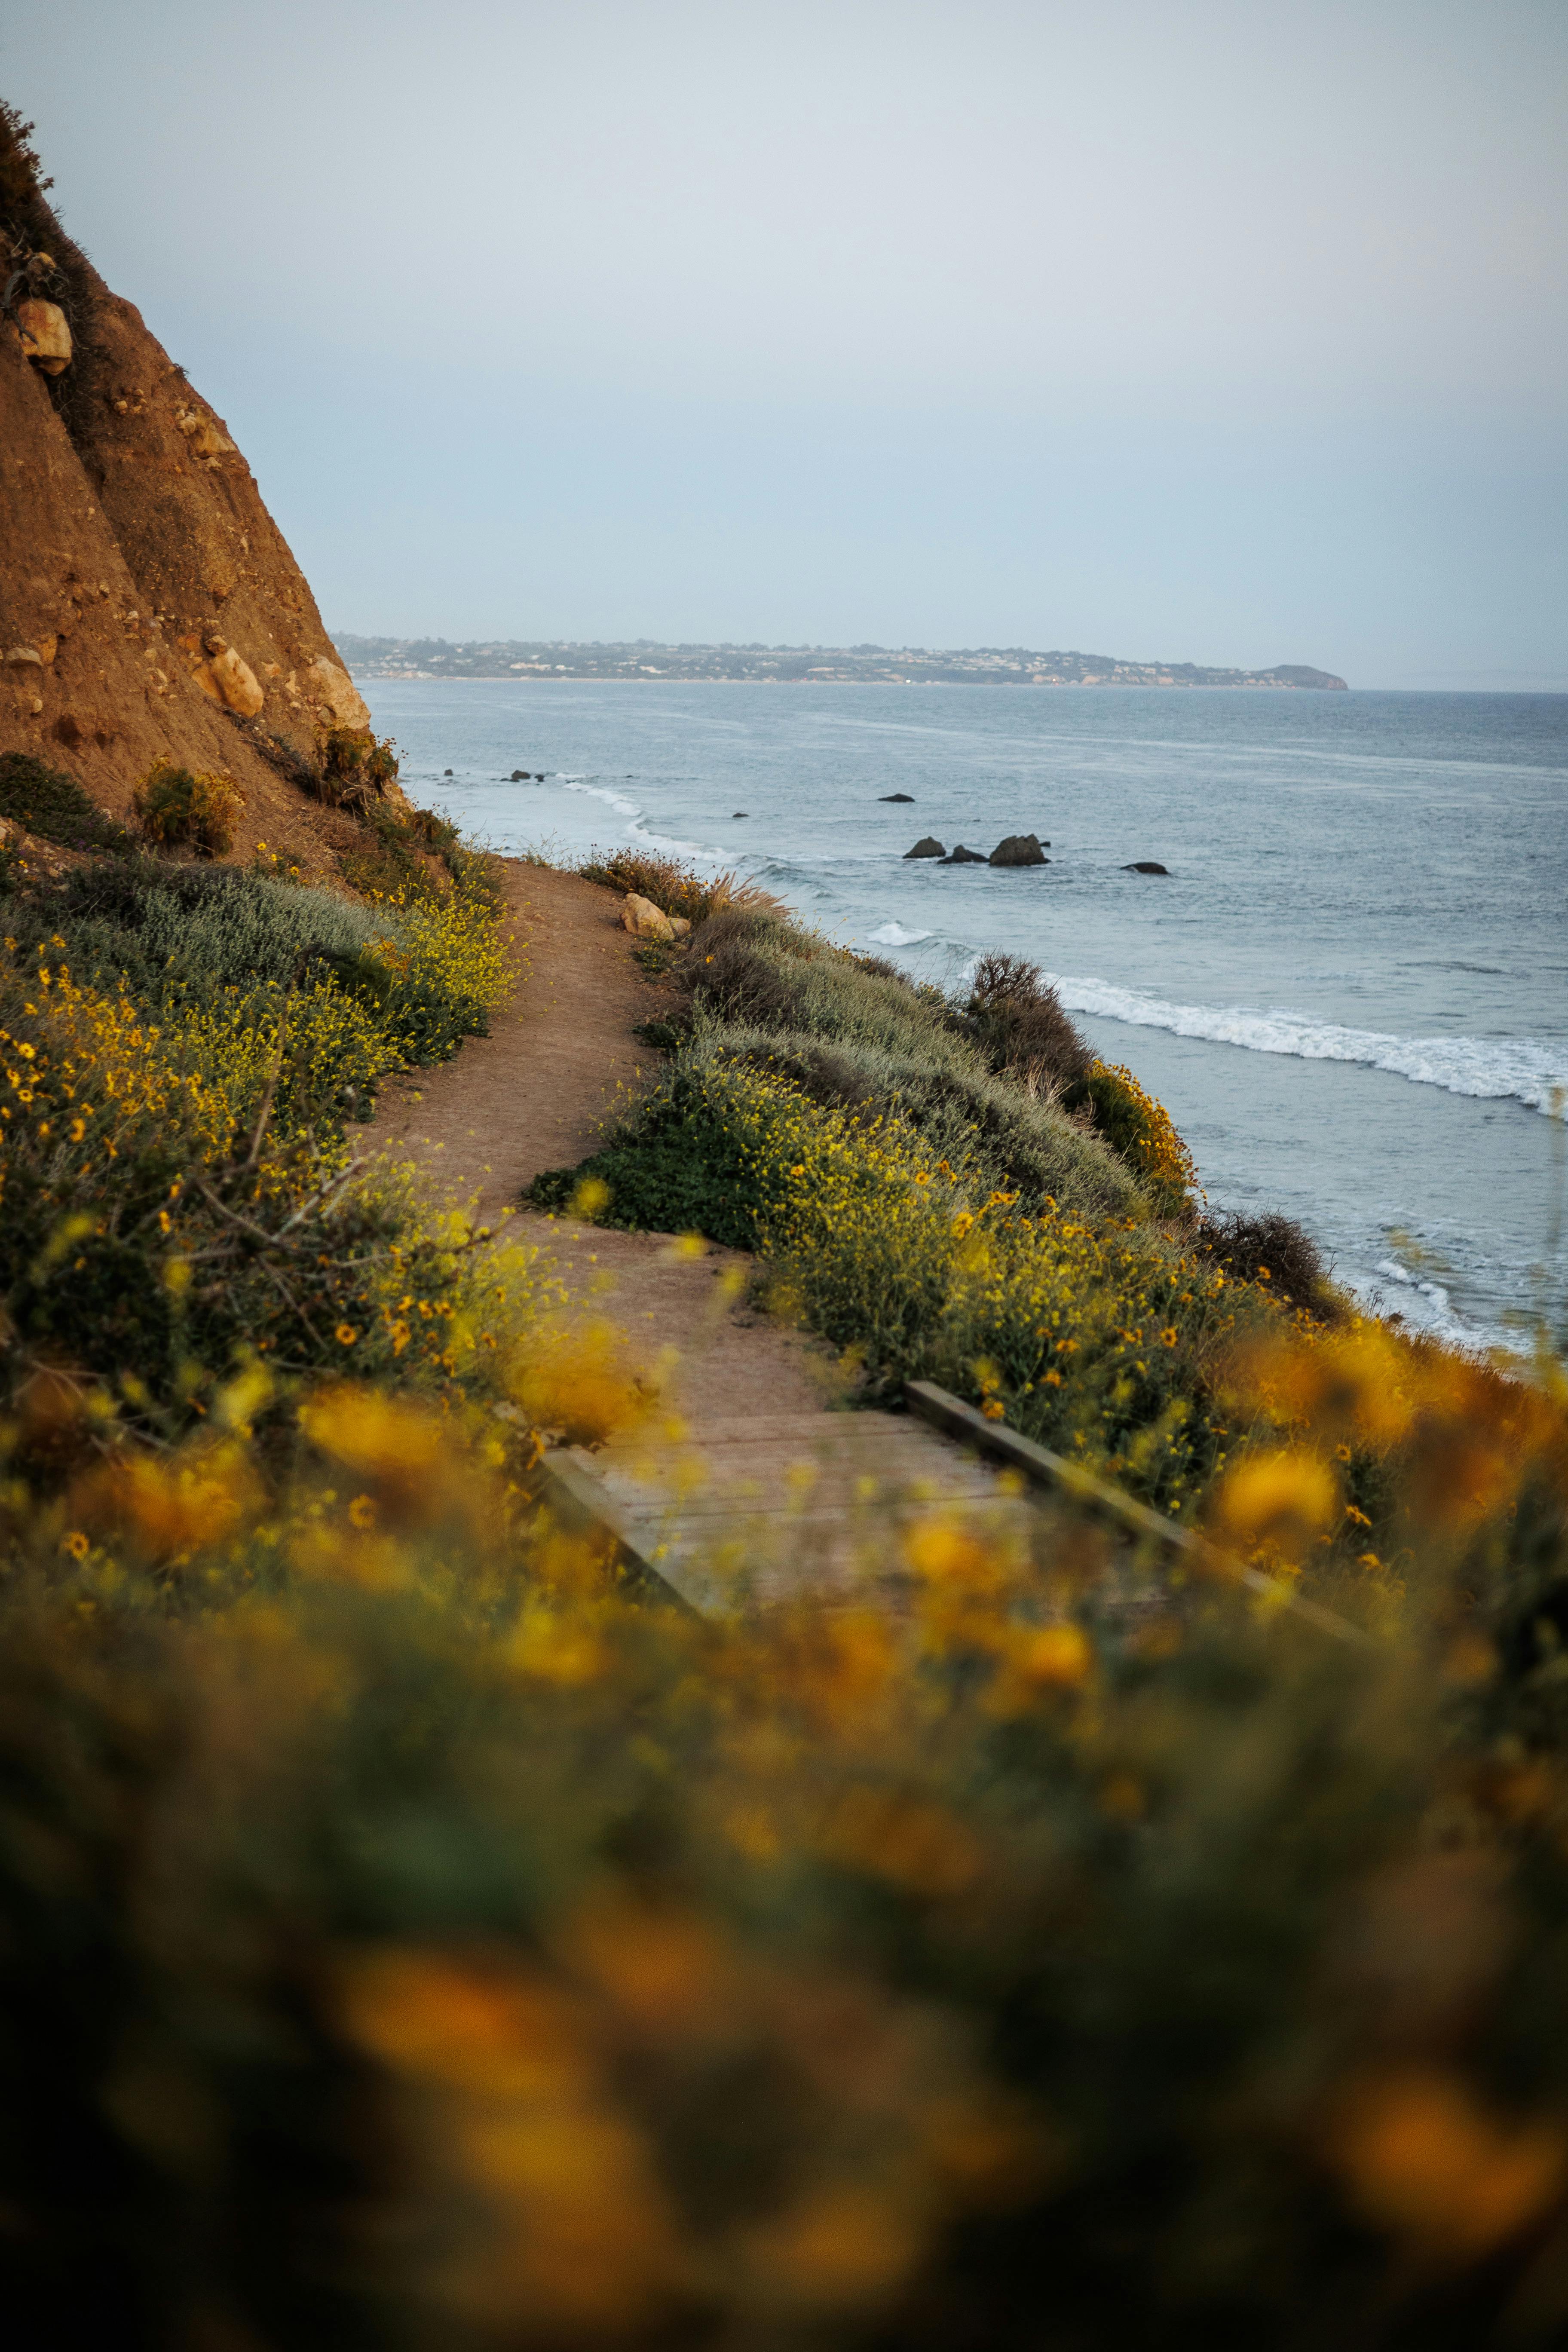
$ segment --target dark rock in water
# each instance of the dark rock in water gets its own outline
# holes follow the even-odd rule
[[[451,768],[447,768],[443,772],[445,777],[452,777],[454,772]]]
[[[1009,867],[1041,865],[1049,862],[1044,856],[1042,845],[1033,833],[1005,837],[992,852],[988,862],[992,866]]]
[[[944,846],[936,837],[928,835],[921,838],[905,856],[905,859],[933,858],[942,858],[945,855]]]
[[[1135,861],[1124,866],[1121,870],[1158,876],[1168,876],[1169,869],[1161,863],[1150,860]]]
[[[947,865],[973,864],[984,864],[988,862],[984,854],[971,850],[960,843],[951,854],[943,857],[941,862]]]
[[[749,817],[749,812],[737,811],[732,813],[732,820],[742,819],[745,819]]]
[[[510,782],[531,781],[531,772],[515,769],[510,774]]]
[[[878,797],[884,803],[913,804],[914,796],[905,793],[900,792]]]

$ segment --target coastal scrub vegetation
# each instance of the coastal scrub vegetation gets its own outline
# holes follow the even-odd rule
[[[219,772],[195,772],[164,761],[157,763],[134,795],[133,806],[147,840],[163,846],[189,845],[209,856],[223,856],[232,845],[232,830],[241,807],[240,797],[231,780]]]
[[[0,1448],[0,2215],[14,2340],[489,2352],[643,2352],[661,2343],[847,2352],[1354,2343],[1368,2352],[1553,2347],[1568,2328],[1568,2042],[1559,1997],[1568,1895],[1568,1384],[1547,1360],[1524,1380],[1348,1316],[1332,1328],[1237,1276],[1150,1192],[1145,1166],[1058,1096],[1086,1069],[1013,1074],[981,1015],[815,941],[715,918],[687,955],[681,1041],[658,1087],[588,1179],[657,1217],[760,1244],[774,1286],[883,1386],[916,1365],[1157,1496],[1275,1580],[1312,1587],[1361,1629],[1341,1643],[1268,1602],[1131,1560],[1069,1507],[1021,1547],[977,1517],[929,1517],[888,1543],[900,1604],[700,1617],[640,1598],[538,1507],[539,1443],[664,1426],[656,1394],[613,1332],[571,1326],[524,1249],[508,1257],[352,1158],[353,1115],[381,1074],[420,1053],[410,972],[456,1036],[505,985],[493,902],[456,845],[409,895],[358,899],[209,866],[107,863],[5,901]]]
[[[507,979],[492,903],[476,889],[364,902],[225,867],[184,866],[142,858],[87,866],[49,894],[12,898],[0,963],[0,1289],[5,1294],[5,1385],[13,1397],[65,1378],[110,1382],[111,1419],[165,1434],[198,1416],[241,1355],[290,1374],[348,1364],[413,1381],[444,1366],[467,1276],[464,1253],[416,1214],[405,1183],[359,1178],[343,1123],[370,1114],[377,1085],[391,1070],[440,1058],[483,1025]]]
[[[681,917],[696,925],[730,906],[748,901],[756,895],[729,872],[705,876],[679,858],[652,850],[625,847],[607,853],[594,850],[574,868],[588,880],[622,892],[645,897],[670,917]]]
[[[45,841],[73,849],[129,851],[132,844],[128,831],[94,804],[73,777],[50,768],[32,755],[13,751],[0,755],[0,817]]]

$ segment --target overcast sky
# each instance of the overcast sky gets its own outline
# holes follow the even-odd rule
[[[1563,0],[48,0],[0,29],[0,88],[34,118],[63,220],[229,422],[334,626],[377,634],[1056,646],[1197,662],[1314,662],[1365,685],[1568,687],[1568,8]]]

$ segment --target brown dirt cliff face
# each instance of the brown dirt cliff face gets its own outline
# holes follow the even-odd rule
[[[312,595],[226,427],[173,363],[132,304],[113,295],[58,224],[43,197],[15,118],[0,115],[0,270],[9,286],[0,326],[0,753],[20,750],[73,774],[99,804],[123,816],[136,786],[158,760],[229,773],[246,803],[234,853],[245,856],[258,838],[312,868],[356,831],[349,819],[305,797],[279,762],[278,744],[313,762],[327,726],[365,727],[369,715],[323,625]],[[29,358],[17,308],[37,296],[55,303],[68,322],[71,359],[52,375]]]

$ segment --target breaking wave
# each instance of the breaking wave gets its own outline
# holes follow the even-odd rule
[[[1568,1042],[1534,1038],[1409,1037],[1360,1030],[1278,1010],[1178,1003],[1088,977],[1051,975],[1065,1007],[1079,1012],[1260,1052],[1313,1060],[1331,1060],[1373,1067],[1459,1095],[1484,1099],[1511,1098],[1551,1115],[1568,1096]]]
[[[906,929],[895,920],[890,920],[868,934],[869,940],[876,944],[896,947],[908,947],[923,942],[933,937],[933,933],[926,929]]]
[[[598,784],[583,778],[565,776],[561,779],[567,790],[600,800],[628,820],[627,830],[632,837],[646,846],[668,855],[696,858],[711,862],[723,862],[731,853],[658,833],[643,823],[643,807],[611,787]]]

